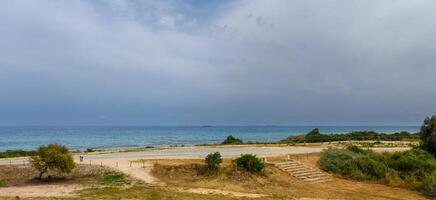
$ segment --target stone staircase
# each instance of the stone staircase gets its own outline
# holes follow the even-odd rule
[[[296,160],[290,159],[288,161],[279,163],[274,163],[275,167],[276,167],[286,172],[287,172],[296,178],[300,180],[311,182],[317,182],[315,183],[329,181],[332,179],[330,175],[317,169],[314,169]]]

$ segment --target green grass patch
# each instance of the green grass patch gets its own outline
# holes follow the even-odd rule
[[[122,173],[116,172],[106,172],[98,181],[98,183],[102,185],[123,185],[130,184],[131,182],[128,176]]]

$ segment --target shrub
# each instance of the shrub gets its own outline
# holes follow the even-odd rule
[[[420,137],[422,141],[422,147],[431,153],[431,154],[436,155],[436,115],[433,115],[431,118],[427,117],[424,121],[423,125],[421,127],[420,133]]]
[[[33,167],[40,172],[39,176],[40,180],[45,172],[46,173],[50,170],[55,170],[59,172],[67,173],[71,172],[71,170],[75,168],[75,164],[72,156],[69,151],[65,146],[56,144],[50,144],[47,146],[40,146],[37,151],[37,156],[32,157],[31,162]]]
[[[95,150],[91,148],[87,148],[84,152],[88,153],[95,152]]]
[[[386,173],[390,171],[388,167],[382,162],[380,162],[381,159],[373,156],[376,155],[369,151],[364,151],[356,147],[350,147],[347,149],[328,149],[323,151],[320,158],[318,162],[320,166],[323,170],[336,173],[356,179],[360,180],[367,179],[380,179],[386,177]],[[352,149],[353,151],[347,150]]]
[[[430,174],[429,174],[424,177],[421,185],[419,189],[422,193],[431,197],[435,198],[436,196],[436,174],[434,173]]]
[[[253,172],[258,173],[263,172],[264,168],[264,164],[260,159],[255,156],[257,155],[249,154],[246,154],[242,155],[238,158],[235,160],[237,167],[244,169],[250,172]]]
[[[35,151],[16,150],[5,150],[7,151],[0,152],[0,158],[9,158],[16,157],[31,156],[35,156],[37,152]]]
[[[242,144],[243,142],[243,141],[237,138],[232,135],[230,135],[221,143],[224,144]]]
[[[402,184],[406,183],[410,188],[418,189],[423,193],[432,197],[436,197],[436,159],[429,153],[423,149],[417,148],[402,152],[390,153],[376,153],[372,151],[366,151],[356,147],[349,146],[345,149],[334,149],[330,148],[322,152],[318,163],[323,170],[343,175],[351,178],[360,180],[365,179],[369,179],[376,180],[395,185],[396,184]]]
[[[218,152],[214,152],[216,153],[211,153],[206,156],[205,161],[207,165],[208,169],[213,169],[215,170],[219,168],[219,166],[222,162],[221,154]]]
[[[436,159],[430,154],[424,150],[417,148],[407,151],[403,152],[399,152],[392,154],[388,160],[389,167],[399,171],[400,175],[404,177],[404,176],[409,175],[421,177],[436,170]]]

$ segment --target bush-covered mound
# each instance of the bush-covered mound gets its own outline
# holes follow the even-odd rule
[[[372,131],[354,131],[349,133],[341,134],[324,134],[320,133],[319,129],[316,128],[304,135],[291,136],[279,142],[286,143],[301,143],[306,142],[310,143],[315,142],[324,142],[341,141],[356,140],[360,141],[364,140],[387,141],[412,141],[420,139],[418,133],[411,133],[404,131],[391,134],[381,133],[376,132]]]
[[[436,197],[436,160],[433,156],[423,149],[417,148],[408,151],[392,153],[378,153],[368,150],[363,150],[354,146],[350,146],[345,149],[328,149],[323,151],[318,162],[321,168],[326,171],[331,172],[355,179],[360,180],[375,180],[394,185],[403,184],[411,188],[416,189],[432,197]]]
[[[235,137],[233,135],[229,135],[222,143],[223,144],[242,144],[243,142],[242,140]]]

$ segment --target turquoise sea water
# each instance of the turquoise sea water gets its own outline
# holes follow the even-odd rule
[[[173,126],[95,126],[57,127],[53,126],[47,127],[40,126],[36,127],[28,126],[0,126],[0,150],[15,149],[23,149],[28,150],[37,148],[40,145],[52,143],[57,143],[65,145],[72,149],[84,149],[88,148],[99,149],[118,149],[131,147],[152,146],[191,145],[209,143],[218,143],[224,140],[227,135],[232,134],[245,141],[254,141],[271,142],[283,139],[290,135],[297,135],[306,133],[317,127],[313,126],[210,126],[197,127]],[[416,132],[420,128],[416,126],[317,126],[322,133],[342,133],[360,130],[370,130],[389,133],[403,131]]]

